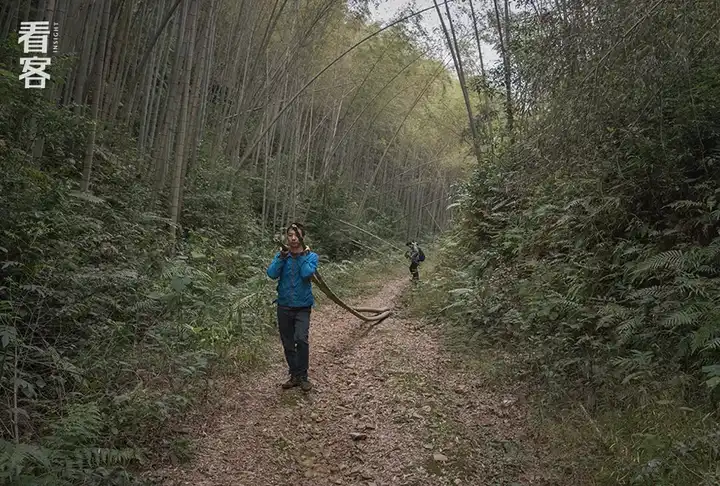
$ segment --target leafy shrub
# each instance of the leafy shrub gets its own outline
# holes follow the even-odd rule
[[[615,418],[604,424],[611,430],[629,416],[640,418],[630,428],[656,416],[657,400],[668,394],[708,415],[706,424],[693,423],[673,436],[668,429],[657,428],[653,446],[642,445],[641,463],[629,453],[613,464],[610,483],[683,484],[703,478],[708,484],[718,480],[718,471],[712,465],[718,449],[711,446],[720,394],[720,321],[716,303],[720,300],[720,213],[717,201],[720,181],[720,121],[716,109],[720,86],[715,73],[720,67],[716,38],[712,38],[707,4],[684,5],[682,26],[672,21],[679,14],[672,8],[659,8],[634,27],[635,48],[614,48],[606,36],[625,23],[635,3],[617,2],[592,14],[596,22],[579,30],[577,42],[588,55],[576,57],[572,50],[548,44],[544,29],[560,28],[561,23],[529,29],[534,19],[524,16],[514,39],[523,43],[513,59],[525,80],[543,84],[542,70],[561,70],[563,82],[539,93],[534,117],[526,119],[514,145],[504,147],[498,157],[477,168],[459,200],[460,214],[450,253],[461,247],[472,256],[468,265],[455,265],[463,276],[448,282],[449,300],[435,310],[469,326],[477,341],[525,348],[535,377],[556,401],[583,403],[591,414]],[[690,471],[672,442],[687,442],[695,434],[698,454],[689,461],[698,469]],[[688,27],[704,42],[688,46]],[[623,442],[641,446],[638,440],[619,433]],[[600,69],[603,75],[591,77],[593,86],[585,84],[592,71]],[[683,52],[681,59],[669,53]]]

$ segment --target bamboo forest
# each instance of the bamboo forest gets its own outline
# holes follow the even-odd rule
[[[720,475],[720,1],[710,0],[0,0],[0,484],[11,486],[314,486],[337,485],[386,486],[719,486]]]

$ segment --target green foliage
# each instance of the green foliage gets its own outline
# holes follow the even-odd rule
[[[124,467],[141,458],[133,448],[119,449],[102,447],[103,439],[103,418],[96,403],[69,405],[66,410],[67,415],[52,424],[50,434],[39,439],[38,444],[14,443],[0,439],[0,478],[4,479],[4,484],[13,485],[45,484],[49,485],[96,484],[132,484],[130,476],[125,472]]]
[[[110,188],[106,197],[75,193],[65,179],[39,164],[34,167],[25,163],[19,171],[4,171],[0,185],[3,189],[2,258],[0,297],[0,389],[4,403],[17,403],[2,432],[4,461],[0,467],[13,485],[45,480],[49,484],[104,484],[127,476],[126,465],[137,464],[138,450],[149,449],[204,394],[213,375],[226,369],[256,365],[262,358],[262,342],[272,328],[271,287],[266,282],[263,259],[270,251],[236,239],[237,246],[228,246],[231,238],[206,227],[188,236],[174,257],[166,256],[167,222],[138,208],[146,195]],[[36,434],[45,427],[53,432],[44,438]]]
[[[597,473],[609,484],[713,484],[718,481],[716,437],[720,350],[720,214],[717,201],[720,179],[720,120],[717,116],[717,101],[720,94],[718,44],[710,18],[718,12],[708,4],[686,4],[679,9],[619,1],[592,13],[593,21],[577,31],[576,39],[564,38],[562,45],[552,42],[570,26],[559,20],[538,26],[533,15],[518,15],[513,66],[520,74],[520,91],[531,86],[536,96],[512,146],[505,147],[497,158],[477,169],[458,200],[460,211],[456,234],[445,243],[449,264],[459,273],[443,285],[450,301],[434,307],[435,314],[469,326],[474,342],[528,349],[527,362],[535,379],[557,403],[583,403],[588,412],[603,419],[599,429],[617,437],[612,453],[603,448],[608,442],[593,435],[592,441],[601,442],[596,456],[608,463],[591,466],[610,473]],[[680,427],[666,427],[682,405],[697,410]],[[671,396],[677,408],[659,411],[657,401]],[[652,433],[641,430],[660,416],[662,420]],[[633,40],[618,38],[617,32],[626,32]],[[691,31],[697,34],[691,42],[686,34]],[[464,265],[452,264],[460,255]]]
[[[0,476],[2,484],[136,484],[129,472],[140,465],[144,455],[152,459],[170,452],[159,447],[161,437],[173,442],[173,427],[194,406],[200,406],[217,374],[245,369],[264,361],[265,341],[272,331],[272,287],[263,271],[271,249],[259,242],[257,225],[239,197],[232,198],[205,190],[213,184],[202,184],[186,198],[185,217],[190,229],[174,248],[168,248],[169,220],[147,210],[154,195],[135,184],[137,162],[130,151],[117,155],[99,139],[102,164],[97,164],[95,194],[77,191],[88,123],[67,109],[53,106],[34,90],[23,90],[15,78],[0,76],[3,103],[0,107],[0,371],[0,397],[3,419],[0,428]],[[31,156],[33,142],[39,133],[44,139],[43,156]]]
[[[350,220],[351,202],[349,194],[340,187],[328,182],[320,185],[315,191],[311,191],[311,194],[317,194],[316,198],[306,200],[305,204],[313,208],[305,224],[309,235],[312,240],[317,241],[317,245],[311,244],[314,250],[332,260],[340,260],[350,258],[359,248],[349,240],[359,238],[353,238],[351,229],[338,221],[338,219]]]

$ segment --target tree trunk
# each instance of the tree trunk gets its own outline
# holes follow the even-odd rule
[[[144,66],[147,61],[159,38],[162,33],[180,4],[184,0],[175,0],[175,2],[168,11],[165,16],[161,25],[150,40],[146,45],[146,49],[138,64],[137,63],[138,68],[135,75],[128,84],[133,91],[138,86],[136,86],[140,79],[143,71],[142,66]],[[126,110],[130,110],[129,104]]]
[[[110,12],[111,0],[105,0],[99,39],[96,52],[99,54],[96,59],[95,74],[92,103],[91,108],[92,126],[87,140],[81,188],[86,193],[89,189],[92,170],[96,139],[97,127],[99,123],[98,116],[103,86],[104,57],[103,54],[107,37]]]
[[[175,138],[175,172],[171,186],[170,205],[170,219],[176,225],[179,221],[180,193],[183,182],[182,177],[186,154],[186,137],[188,121],[188,109],[190,94],[190,82],[194,55],[198,10],[198,0],[190,0],[189,18],[182,22],[188,27],[184,33],[185,45],[178,60],[178,64],[184,67],[183,72],[180,113],[177,134]],[[170,237],[172,243],[176,237],[176,227],[172,225]]]
[[[457,43],[455,38],[454,29],[450,15],[449,9],[446,4],[448,19],[452,32],[452,39],[448,31],[436,0],[433,0],[447,43],[453,59],[454,64],[459,80],[469,120],[469,127],[471,135],[474,152],[478,164],[482,163],[479,148],[478,138],[471,106],[469,98],[463,70],[461,62],[461,55],[457,47]]]
[[[498,32],[501,54],[503,61],[503,65],[506,94],[506,116],[507,130],[512,144],[514,140],[513,129],[512,87],[511,84],[511,72],[508,48],[506,44],[506,39],[510,39],[508,34],[504,39],[499,8],[497,0],[493,0]],[[509,30],[509,16],[507,0],[506,0],[505,5],[506,8],[505,13],[506,24],[505,28]]]
[[[9,34],[11,27],[17,28],[18,24],[18,18],[20,14],[20,8],[21,0],[15,0],[7,3],[6,10],[0,18],[0,19],[4,18],[4,22],[0,28],[0,41],[5,41]]]
[[[483,61],[482,50],[479,34],[477,26],[477,21],[475,12],[473,4],[473,0],[469,0],[470,7],[472,20],[473,24],[473,30],[477,46],[480,65],[482,78],[484,81],[486,78],[486,74]]]
[[[124,68],[128,63],[128,54],[130,51],[130,45],[131,29],[133,13],[137,0],[129,0],[122,19],[122,24],[119,36],[119,40],[120,46],[116,48],[116,61],[113,66],[113,71],[109,74],[113,88],[113,92],[106,102],[107,109],[105,119],[111,121],[115,120],[125,89],[124,84],[128,70]],[[148,91],[152,88],[148,86]]]
[[[75,84],[73,92],[73,101],[75,104],[75,113],[80,114],[85,100],[86,81],[88,76],[89,66],[92,61],[90,56],[92,43],[94,42],[96,30],[101,23],[97,21],[99,16],[98,11],[101,2],[94,2],[88,13],[88,21],[84,23],[85,32],[80,61],[75,78]]]
[[[364,192],[361,200],[358,206],[357,212],[358,216],[361,215],[365,204],[370,187],[372,187],[383,162],[391,146],[398,135],[400,130],[404,125],[407,119],[419,102],[436,79],[444,70],[444,65],[441,65],[441,69],[438,69],[426,84],[418,95],[409,109],[406,113],[402,121],[398,126],[389,142],[387,144],[382,156],[381,157],[376,166],[367,185],[368,189]]]
[[[161,137],[156,156],[155,183],[154,188],[157,195],[165,188],[173,144],[177,130],[178,106],[181,102],[182,84],[181,70],[182,60],[181,56],[182,48],[180,48],[173,61],[173,67],[169,82],[169,92],[164,112],[163,120],[159,135]],[[177,46],[183,46],[182,39],[186,29],[189,4],[189,0],[183,6],[182,15],[178,23],[177,36]]]

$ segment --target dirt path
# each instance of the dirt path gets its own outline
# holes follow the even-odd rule
[[[536,458],[522,446],[530,441],[523,435],[525,416],[517,397],[496,395],[482,386],[473,372],[442,350],[438,335],[410,321],[392,317],[375,326],[361,322],[333,304],[327,304],[312,314],[310,376],[315,388],[307,395],[298,389],[283,392],[278,385],[286,379],[286,369],[278,339],[276,360],[270,370],[246,377],[230,387],[217,415],[208,419],[200,433],[198,455],[188,464],[154,473],[167,486],[190,485],[264,486],[289,485],[479,485],[558,484],[534,477]],[[360,301],[369,306],[392,305],[409,282],[405,278],[386,282],[378,295]]]

